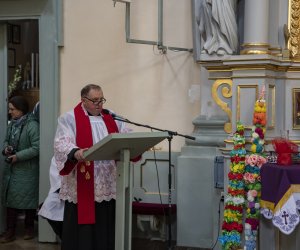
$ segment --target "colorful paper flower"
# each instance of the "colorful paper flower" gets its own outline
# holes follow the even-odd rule
[[[246,208],[246,217],[244,227],[245,241],[244,250],[253,250],[257,248],[257,232],[259,225],[261,186],[260,169],[263,164],[266,163],[266,159],[263,154],[264,150],[264,137],[266,121],[266,103],[264,99],[264,88],[260,97],[256,102],[254,107],[253,122],[254,127],[252,129],[251,140],[252,144],[250,149],[252,153],[245,156],[245,164],[246,164],[243,178],[245,183],[245,192],[247,196],[245,204]]]
[[[229,183],[228,184],[227,194],[225,197],[225,201],[224,214],[222,228],[222,235],[218,238],[222,245],[222,249],[227,250],[236,249],[241,246],[241,234],[243,231],[243,206],[245,202],[245,190],[243,177],[245,168],[245,155],[246,153],[245,146],[244,127],[241,123],[237,123],[237,130],[233,137],[233,142],[234,146],[230,153],[231,160],[230,167],[230,171],[228,174]]]

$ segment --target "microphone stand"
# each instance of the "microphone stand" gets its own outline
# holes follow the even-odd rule
[[[171,228],[172,202],[171,190],[172,186],[172,174],[171,153],[171,142],[173,138],[173,136],[180,136],[191,140],[195,140],[196,138],[195,137],[181,134],[174,131],[167,130],[154,127],[134,122],[131,121],[123,117],[119,116],[115,114],[111,114],[114,120],[116,120],[131,124],[142,127],[148,128],[152,130],[158,130],[156,131],[166,132],[169,134],[168,139],[168,249],[171,250],[172,248],[172,235]]]

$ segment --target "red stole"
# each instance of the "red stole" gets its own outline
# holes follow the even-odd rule
[[[94,162],[85,161],[77,163],[77,189],[78,211],[78,224],[95,224],[95,216],[94,183]],[[93,146],[92,131],[89,116],[85,114],[80,102],[74,109],[75,118],[76,126],[76,145],[80,148],[88,148]],[[102,113],[102,117],[109,133],[119,133],[116,123],[111,115]],[[67,161],[64,168],[60,172],[61,175],[66,175],[70,173],[76,164],[69,161]]]

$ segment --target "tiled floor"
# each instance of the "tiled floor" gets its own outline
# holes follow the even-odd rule
[[[0,243],[0,249],[3,250],[60,250],[60,246],[59,244],[51,243],[40,243],[37,241],[37,237],[31,240],[23,240],[23,235],[19,235],[18,233],[16,240],[12,242],[3,244]]]
[[[34,239],[30,240],[23,240],[23,233],[22,222],[18,223],[16,240],[12,242],[3,244],[0,243],[0,250],[60,250],[60,244],[50,243],[39,243],[37,239],[37,230],[34,231],[36,231],[35,233],[36,237]],[[167,242],[160,241],[156,241],[144,239],[133,239],[132,242],[132,250],[163,250],[168,249],[167,246]]]
[[[3,250],[59,250],[60,248],[59,244],[40,243],[37,242],[37,239],[35,239],[27,241],[21,239],[17,239],[16,241],[10,243],[2,244],[0,245],[0,249]]]
[[[0,250],[60,250],[60,243],[39,243],[37,235],[38,235],[38,224],[36,220],[35,227],[35,238],[31,240],[23,240],[24,230],[23,226],[24,222],[24,216],[20,215],[19,219],[17,223],[16,238],[18,238],[14,241],[9,243],[0,243]],[[168,241],[155,240],[136,238],[132,238],[132,250],[168,250]]]
[[[60,244],[56,244],[52,243],[53,244],[45,243],[40,243],[37,241],[37,237],[31,240],[23,240],[22,235],[18,234],[17,238],[15,241],[8,243],[4,244],[0,244],[0,249],[3,250],[60,250]],[[164,250],[168,249],[166,242],[158,241],[154,241],[142,239],[133,239],[132,242],[132,250]]]
[[[23,241],[22,236],[18,236],[16,241],[4,244],[0,244],[0,249],[3,250],[60,250],[60,246],[59,244],[39,243],[37,241],[37,237],[32,240],[24,240]],[[132,242],[132,250],[163,250],[168,249],[165,243],[166,242],[156,241],[142,240],[138,239],[134,239]]]
[[[15,241],[8,243],[0,243],[0,250],[60,250],[60,244],[56,243],[39,243],[37,239],[37,223],[35,229],[35,238],[31,240],[23,240],[24,231],[22,227],[23,222],[19,220],[17,228],[17,236]],[[169,249],[167,241],[156,240],[133,238],[132,241],[132,250],[165,250]],[[184,248],[172,247],[172,249],[181,250],[193,250],[197,248]],[[171,243],[175,246],[175,241]]]
[[[38,243],[36,239],[28,241],[23,240],[20,238],[13,242],[4,244],[0,244],[0,249],[3,250],[60,250],[60,244]],[[169,249],[163,243],[159,242],[152,242],[138,241],[140,242],[135,242],[132,247],[132,250],[162,250]]]
[[[24,224],[23,219],[20,219],[17,224],[16,239],[15,241],[8,243],[2,244],[4,243],[0,243],[0,250],[60,250],[60,245],[55,243],[39,243],[37,239],[37,224],[36,222],[35,229],[35,238],[31,240],[23,240],[24,229],[23,229],[22,225]]]

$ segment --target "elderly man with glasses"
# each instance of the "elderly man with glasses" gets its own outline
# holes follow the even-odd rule
[[[62,250],[81,250],[114,249],[115,223],[116,176],[116,166],[114,160],[100,161],[85,161],[84,156],[84,151],[111,133],[125,133],[129,132],[124,123],[119,121],[115,121],[111,115],[103,110],[103,105],[106,101],[103,94],[101,87],[93,84],[88,84],[81,91],[81,102],[72,110],[59,117],[57,129],[54,142],[54,158],[59,172],[62,177],[61,186],[59,192],[59,198],[65,201],[62,241]]]

